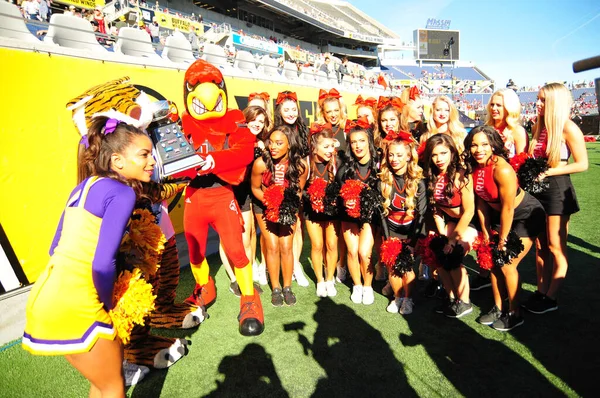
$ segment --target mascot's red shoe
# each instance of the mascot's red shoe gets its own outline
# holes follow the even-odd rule
[[[200,307],[205,307],[205,308],[214,302],[216,298],[216,289],[214,279],[211,277],[209,277],[209,282],[202,286],[197,284],[196,285],[193,292],[184,302],[188,304],[193,305]]]
[[[240,303],[240,312],[238,317],[239,323],[239,333],[245,336],[253,336],[260,335],[264,329],[264,316],[260,296],[257,290],[254,290],[254,296],[246,296],[242,295]]]

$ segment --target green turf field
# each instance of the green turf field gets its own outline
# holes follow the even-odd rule
[[[600,329],[600,238],[598,232],[600,185],[600,144],[588,144],[590,171],[573,177],[582,211],[572,217],[569,241],[570,269],[559,300],[560,310],[543,315],[525,314],[525,324],[509,333],[498,332],[475,321],[480,311],[487,311],[492,306],[491,289],[471,293],[476,307],[474,313],[458,320],[446,318],[431,311],[438,301],[415,294],[415,312],[405,317],[385,312],[388,300],[378,293],[373,306],[354,305],[349,299],[350,287],[338,285],[338,297],[321,299],[316,298],[314,283],[308,288],[293,286],[299,302],[295,307],[273,308],[270,304],[270,289],[266,287],[263,297],[266,331],[256,338],[241,337],[237,330],[238,299],[229,292],[226,273],[216,265],[210,271],[217,276],[218,300],[209,310],[210,318],[197,329],[186,332],[156,331],[161,334],[189,338],[192,342],[189,355],[168,370],[154,371],[139,385],[127,391],[130,397],[286,397],[398,397],[421,396],[512,397],[597,396],[597,382],[600,360],[597,337]],[[16,344],[0,352],[0,397],[86,397],[90,385],[61,357],[33,357]],[[524,290],[535,291],[535,271],[531,253],[520,267]],[[183,299],[193,289],[193,279],[188,268],[183,268],[179,298]],[[308,275],[313,278],[307,258],[309,253],[307,241],[302,260]],[[208,262],[215,265],[221,262],[214,255]]]

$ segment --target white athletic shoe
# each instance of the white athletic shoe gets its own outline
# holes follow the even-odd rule
[[[395,297],[386,308],[387,312],[392,313],[398,313],[403,301],[403,298],[399,297]]]
[[[124,360],[123,363],[123,368],[125,381],[125,385],[128,387],[138,384],[150,371],[149,367],[134,364]]]
[[[354,285],[352,291],[351,297],[351,301],[356,304],[360,304],[362,302],[363,294],[363,286],[361,285]]]
[[[414,304],[412,298],[404,298],[400,307],[399,313],[403,315],[407,315],[412,313],[413,311]]]
[[[327,297],[328,295],[327,291],[326,282],[322,281],[324,282],[318,282],[316,286],[316,295],[319,297]]]
[[[347,274],[347,269],[341,266],[340,263],[338,263],[336,269],[337,270],[336,275],[336,279],[337,283],[342,283],[346,280]]]
[[[375,276],[375,280],[380,281],[386,280],[387,278],[387,271],[384,265],[379,262],[375,265],[375,269],[376,273]]]
[[[363,287],[362,303],[365,305],[370,305],[374,303],[374,292],[372,286],[367,286],[369,287]]]
[[[334,280],[330,280],[332,281],[326,281],[325,284],[328,298],[329,297],[334,297],[337,295],[337,291],[335,287],[335,283]]]
[[[296,263],[294,266],[293,272],[293,276],[299,286],[305,287],[309,287],[309,282],[304,273],[303,268],[301,263]]]
[[[260,285],[267,285],[268,283],[267,277],[266,264],[262,263],[258,265],[258,281]]]

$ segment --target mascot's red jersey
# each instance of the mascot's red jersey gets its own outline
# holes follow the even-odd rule
[[[220,71],[208,62],[201,60],[197,60],[186,70],[184,85],[185,111],[182,116],[183,131],[193,144],[196,151],[202,158],[206,159],[207,164],[197,171],[193,169],[182,173],[186,176],[192,178],[198,175],[212,174],[226,183],[236,185],[242,182],[247,166],[253,161],[255,137],[246,126],[246,122],[243,114],[240,110],[227,109],[228,100],[225,82]]]

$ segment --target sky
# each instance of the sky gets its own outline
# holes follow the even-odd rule
[[[505,84],[510,77],[519,86],[538,86],[551,81],[570,81],[591,80],[600,77],[600,69],[574,74],[571,65],[578,60],[600,55],[600,1],[596,0],[388,0],[348,0],[351,4],[400,35],[401,40],[412,41],[414,29],[425,27],[428,18],[451,20],[450,30],[460,30],[460,58],[464,61],[471,61],[498,84]]]

